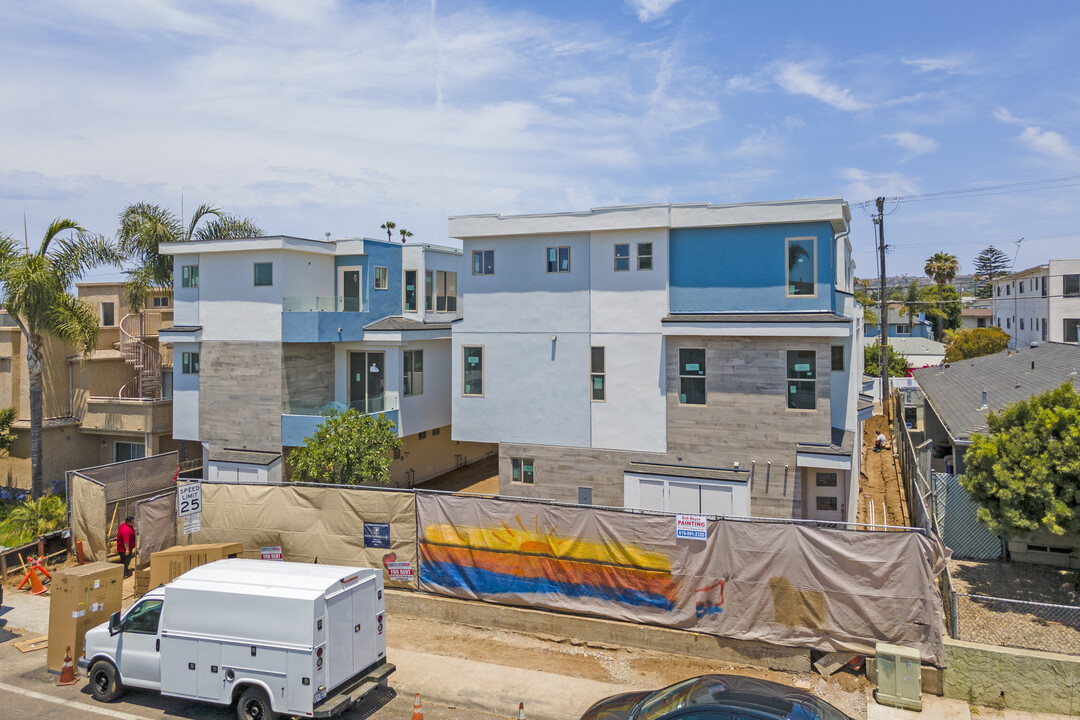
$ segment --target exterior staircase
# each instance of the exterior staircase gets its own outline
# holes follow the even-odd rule
[[[157,349],[146,343],[143,339],[149,334],[157,335],[161,325],[161,313],[145,313],[139,314],[132,313],[124,316],[119,324],[120,332],[119,349],[126,363],[134,367],[136,371],[136,377],[122,388],[119,394],[120,398],[160,398],[162,387],[162,357]]]

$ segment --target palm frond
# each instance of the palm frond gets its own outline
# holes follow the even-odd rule
[[[96,347],[99,325],[93,306],[89,303],[64,292],[55,299],[54,303],[43,316],[39,328],[73,345],[81,352],[87,355],[91,354]]]
[[[224,239],[245,238],[257,237],[262,235],[262,229],[251,218],[242,218],[220,213],[217,219],[207,222],[197,229],[194,239],[200,241]]]
[[[44,255],[47,251],[50,244],[56,237],[60,233],[66,230],[72,230],[78,233],[83,233],[87,231],[75,221],[67,218],[56,218],[47,229],[40,247],[37,253]]]
[[[207,216],[212,216],[220,218],[222,214],[219,209],[203,202],[194,212],[183,239],[187,241],[195,239],[196,228],[201,220]]]
[[[102,265],[113,265],[119,267],[123,261],[123,256],[111,242],[103,236],[83,231],[73,237],[57,239],[55,248],[49,253],[49,257],[61,282],[67,287],[89,270]]]
[[[119,216],[120,226],[117,234],[119,249],[125,255],[139,262],[157,257],[159,246],[164,243],[183,241],[183,230],[179,220],[171,211],[158,205],[146,203],[135,203],[127,207]]]

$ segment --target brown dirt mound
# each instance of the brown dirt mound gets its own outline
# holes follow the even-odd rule
[[[860,499],[858,517],[860,523],[877,525],[906,526],[910,525],[903,492],[898,463],[893,452],[895,438],[891,438],[891,427],[884,415],[875,415],[864,424],[863,445],[863,457],[860,475]],[[873,448],[878,432],[884,433],[888,439],[885,450],[875,452]],[[873,518],[870,512],[873,505]]]

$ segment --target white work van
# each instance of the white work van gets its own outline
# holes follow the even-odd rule
[[[347,709],[376,687],[384,686],[394,666],[386,662],[385,621],[382,572],[374,569],[226,558],[194,569],[145,595],[123,614],[115,613],[109,621],[88,631],[79,667],[88,672],[92,694],[99,701],[113,701],[128,687],[159,690],[162,694],[226,705],[235,703],[240,720],[269,720],[279,714],[328,718]]]

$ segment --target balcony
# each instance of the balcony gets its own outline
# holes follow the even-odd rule
[[[383,414],[397,424],[398,416],[398,399],[396,394],[389,394],[381,398],[364,401],[349,402],[331,401],[318,406],[285,403],[282,410],[282,445],[288,447],[300,446],[304,444],[304,439],[313,435],[323,420],[322,413],[334,409],[343,411],[352,407],[365,414]]]
[[[131,399],[112,397],[89,397],[81,425],[82,431],[103,433],[122,432],[156,433],[172,432],[172,399]]]
[[[282,342],[337,342],[362,340],[364,333],[364,326],[372,322],[369,304],[365,299],[327,296],[301,296],[282,298]]]

